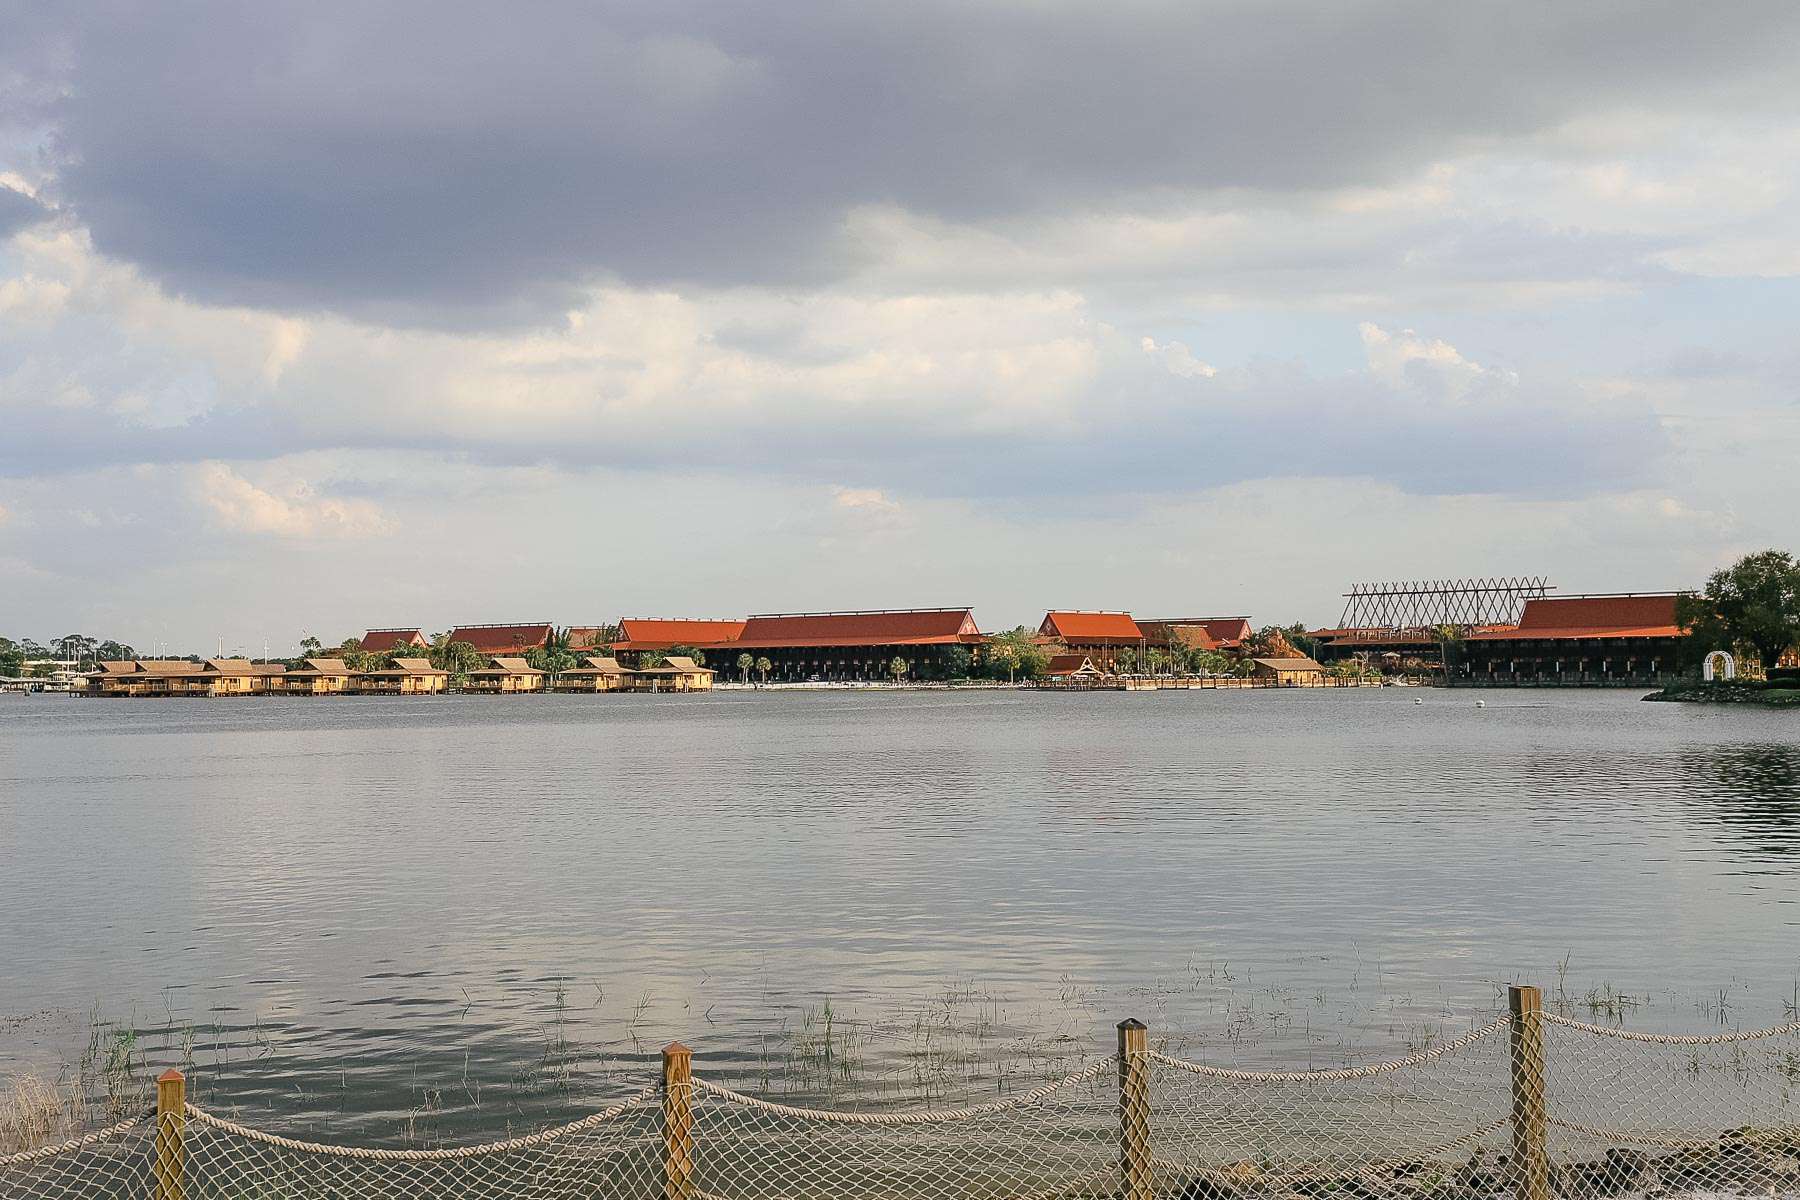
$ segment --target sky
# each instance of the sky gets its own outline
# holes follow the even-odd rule
[[[1541,573],[1563,593],[1688,588],[1740,553],[1800,545],[1800,7],[1789,3],[1204,2],[657,3],[56,5],[0,0],[0,634],[47,640],[73,631],[177,650],[275,651],[378,627],[972,604],[984,628],[1036,623],[1048,607],[1332,623],[1353,582]]]

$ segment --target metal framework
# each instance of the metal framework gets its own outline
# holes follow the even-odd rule
[[[1433,629],[1448,625],[1468,630],[1478,626],[1517,624],[1527,600],[1544,597],[1552,588],[1545,577],[1505,577],[1356,584],[1344,595],[1347,601],[1340,623],[1340,629],[1372,633]]]

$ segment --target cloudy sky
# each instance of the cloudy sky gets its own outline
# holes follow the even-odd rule
[[[1684,587],[1744,549],[1800,545],[1800,5],[1772,3],[1110,3],[545,3],[494,7],[314,2],[290,5],[0,4],[0,633],[44,639],[69,632],[259,652],[378,626],[966,603],[992,628],[1037,619],[1048,605],[1329,622],[1355,580],[1544,572],[1565,591]]]

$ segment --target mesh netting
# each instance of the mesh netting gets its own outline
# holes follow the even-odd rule
[[[146,1200],[151,1194],[155,1120],[146,1113],[64,1143],[0,1157],[0,1198],[11,1200],[73,1200],[77,1198]]]
[[[798,1108],[750,1098],[702,1079],[694,1081],[694,1184],[699,1196],[747,1200],[825,1200],[852,1197],[954,1196],[996,1200],[1004,1198],[1096,1195],[1116,1192],[1119,1156],[1116,1068],[1111,1058],[1057,1082],[1013,1098],[967,1108],[888,1113],[842,1113]]]
[[[1683,1037],[1632,1033],[1545,1015],[1546,1137],[1554,1190],[1562,1195],[1610,1195],[1625,1192],[1800,1194],[1800,1023],[1749,1033]]]
[[[1535,1012],[1492,1022],[1461,1037],[1392,1061],[1338,1070],[1277,1072],[1242,1071],[1180,1060],[1137,1047],[1029,1092],[956,1109],[840,1113],[773,1103],[679,1073],[583,1120],[522,1138],[454,1149],[404,1150],[314,1144],[251,1129],[189,1105],[161,1117],[139,1116],[58,1146],[0,1157],[0,1200],[319,1200],[497,1198],[504,1200],[1051,1200],[1056,1197],[1197,1200],[1342,1196],[1349,1200],[1596,1200],[1607,1197],[1756,1195],[1800,1198],[1800,1023],[1746,1034],[1682,1037],[1629,1033]]]
[[[1158,1192],[1200,1196],[1243,1190],[1366,1192],[1379,1182],[1405,1180],[1425,1189],[1453,1184],[1482,1191],[1480,1151],[1510,1145],[1510,1112],[1507,1021],[1503,1018],[1462,1037],[1394,1061],[1338,1070],[1275,1072],[1236,1071],[1152,1055],[1150,1121]]]

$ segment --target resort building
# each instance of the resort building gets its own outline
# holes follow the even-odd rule
[[[467,673],[463,688],[463,692],[478,694],[507,694],[544,691],[547,673],[531,666],[523,657],[499,656],[492,658],[489,667]]]
[[[709,690],[713,687],[714,671],[700,666],[689,656],[668,656],[659,665],[632,670],[627,679],[632,690],[643,692],[680,692]]]
[[[1047,613],[1038,631],[1039,642],[1057,648],[1060,653],[1087,655],[1096,666],[1109,673],[1118,671],[1120,651],[1129,649],[1135,654],[1146,646],[1145,633],[1127,612],[1052,611]]]
[[[714,649],[735,642],[742,636],[746,624],[743,620],[645,618],[622,618],[619,623],[619,638],[612,647],[615,654],[626,653],[637,654],[658,653],[678,648]]]
[[[1163,620],[1141,620],[1137,622],[1149,647],[1167,650],[1181,649],[1189,651],[1216,651],[1221,649],[1204,624],[1198,623]]]
[[[366,653],[386,653],[401,645],[412,650],[429,648],[430,642],[422,630],[415,628],[396,628],[392,629],[371,629],[366,631],[357,648]]]
[[[1165,630],[1171,627],[1178,629],[1198,628],[1204,631],[1207,639],[1213,644],[1209,647],[1197,647],[1234,652],[1241,650],[1245,642],[1255,635],[1249,617],[1232,617],[1199,617],[1165,618],[1139,622],[1140,627],[1147,626]],[[1167,638],[1151,638],[1152,644],[1159,644]]]
[[[432,666],[427,658],[395,658],[391,667],[359,673],[356,680],[356,690],[364,694],[393,695],[437,694],[444,691],[448,682],[448,673]]]
[[[355,690],[355,674],[341,659],[309,658],[304,660],[302,667],[290,670],[271,679],[270,691],[290,695],[336,695],[347,694]]]
[[[521,655],[534,648],[545,648],[554,632],[550,622],[523,624],[500,624],[460,626],[450,632],[450,640],[467,642],[478,652],[489,657]]]
[[[614,632],[611,626],[572,626],[565,629],[568,649],[574,652],[581,652],[610,647]]]
[[[623,691],[629,689],[632,672],[622,666],[615,657],[587,656],[577,667],[558,673],[553,690],[563,693],[607,692]]]
[[[1252,678],[1280,687],[1319,686],[1325,682],[1325,669],[1313,658],[1303,657],[1257,658],[1251,660],[1253,665]]]
[[[1656,684],[1680,673],[1680,647],[1685,632],[1676,621],[1676,592],[1532,598],[1526,601],[1517,628],[1481,630],[1470,634],[1460,643],[1461,661],[1450,674],[1448,682],[1502,685],[1542,684],[1643,686]]]
[[[985,640],[967,607],[958,608],[860,611],[754,615],[746,620],[739,638],[706,649],[710,660],[735,667],[738,655],[747,654],[770,661],[769,679],[784,681],[869,681],[894,679],[893,663],[897,658],[903,667],[902,679],[941,680],[965,675]]]

